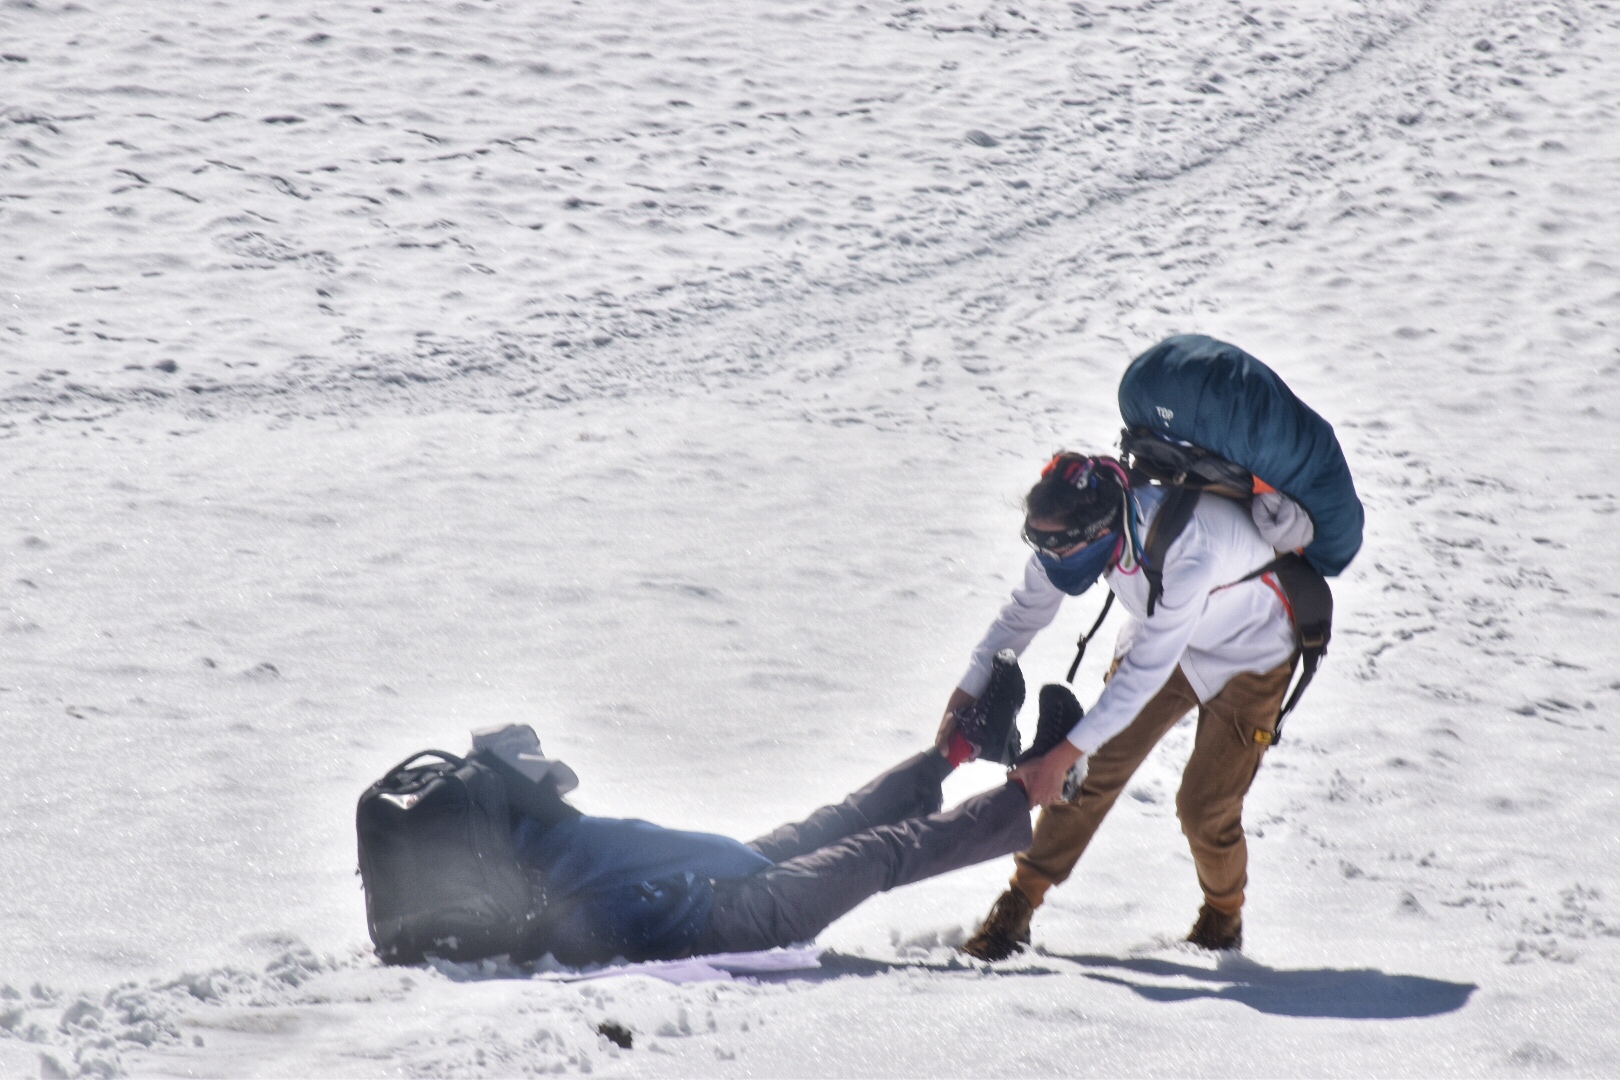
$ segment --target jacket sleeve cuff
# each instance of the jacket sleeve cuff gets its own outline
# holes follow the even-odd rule
[[[980,657],[976,656],[958,683],[958,688],[976,699],[980,697],[988,687],[991,666],[987,658],[982,663]]]
[[[1107,740],[1107,737],[1102,737],[1095,726],[1089,727],[1084,720],[1070,731],[1067,740],[1085,755],[1094,755]]]

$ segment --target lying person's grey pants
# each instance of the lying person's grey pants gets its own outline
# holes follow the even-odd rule
[[[874,894],[1028,848],[1031,838],[1030,813],[1023,787],[1012,782],[969,798],[948,812],[940,813],[940,783],[951,768],[937,752],[926,752],[896,766],[838,804],[819,809],[803,822],[784,826],[748,844],[776,864],[749,878],[714,882],[715,898],[709,920],[693,950],[697,954],[767,949],[811,940],[825,927]]]

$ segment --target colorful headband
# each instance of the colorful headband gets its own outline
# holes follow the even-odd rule
[[[1127,474],[1117,463],[1107,457],[1093,457],[1085,456],[1068,463],[1063,472],[1062,479],[1078,489],[1083,490],[1093,484],[1095,471],[1099,466],[1111,469],[1116,475],[1122,488],[1129,490],[1130,485]],[[1067,451],[1055,455],[1042,470],[1041,475],[1043,480],[1054,471]]]

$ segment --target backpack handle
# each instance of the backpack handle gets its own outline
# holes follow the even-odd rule
[[[435,749],[428,749],[414,753],[389,770],[384,777],[385,781],[393,778],[402,773],[420,758],[432,756],[438,758],[459,768],[466,764],[465,759],[450,753]]]

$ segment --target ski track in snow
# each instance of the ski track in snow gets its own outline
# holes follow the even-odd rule
[[[506,393],[568,399],[720,373],[774,370],[772,340],[726,328],[700,333],[714,318],[766,308],[757,323],[794,319],[808,294],[855,295],[990,254],[997,244],[1177,175],[1273,123],[1297,100],[1410,21],[1411,0],[1340,1],[1302,12],[1167,4],[900,5],[632,6],[533,11],[489,5],[395,5],[340,26],[320,7],[256,16],[251,5],[226,4],[183,18],[130,21],[80,5],[13,9],[7,159],[1,239],[24,256],[5,269],[29,289],[9,322],[14,404],[243,393],[274,398],[313,383],[325,391],[430,386],[495,374]]]
[[[1620,967],[1614,740],[1616,322],[1620,7],[1598,2],[576,6],[543,13],[499,5],[213,6],[187,20],[109,4],[0,6],[0,434],[9,467],[0,703],[12,738],[0,814],[0,1071],[10,1074],[994,1074],[1609,1075],[1620,1058],[1610,1019]],[[366,953],[348,822],[355,793],[392,760],[493,719],[527,719],[581,772],[584,808],[748,835],[829,798],[927,739],[947,689],[1021,563],[1013,500],[1054,445],[1111,441],[1118,371],[1146,343],[1185,329],[1228,336],[1270,362],[1339,429],[1368,510],[1368,543],[1336,588],[1340,615],[1331,658],[1250,796],[1249,953],[1216,962],[1173,943],[1198,902],[1172,803],[1192,732],[1183,724],[1143,767],[1075,876],[1038,915],[1034,952],[988,970],[951,951],[1005,880],[995,864],[877,898],[823,934],[829,968],[815,977],[675,988],[640,978],[556,986],[492,964],[383,970]],[[1086,597],[1025,658],[1033,679],[1054,678],[1096,605]],[[609,1017],[637,1032],[630,1052],[593,1033]],[[953,793],[994,782],[993,770],[968,769]],[[1078,680],[1094,696],[1101,657]]]

